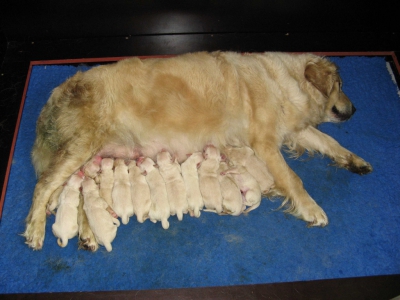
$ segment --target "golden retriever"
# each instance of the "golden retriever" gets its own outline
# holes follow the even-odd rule
[[[181,163],[188,153],[200,151],[207,145],[212,144],[223,151],[226,146],[250,146],[267,165],[274,179],[274,193],[283,196],[289,212],[313,226],[324,226],[329,222],[326,214],[306,192],[299,177],[288,167],[280,151],[284,144],[293,152],[319,152],[332,158],[337,165],[359,174],[365,174],[373,171],[371,165],[342,146],[332,138],[317,130],[315,126],[322,122],[338,122],[348,120],[356,109],[341,89],[342,82],[336,66],[325,58],[310,54],[262,53],[244,54],[229,52],[201,52],[166,58],[145,59],[133,58],[93,68],[86,72],[79,72],[55,89],[40,115],[37,124],[37,135],[32,154],[33,162],[38,178],[24,234],[27,244],[34,249],[41,249],[45,235],[46,207],[53,192],[84,164],[96,155],[134,159],[141,155],[155,159],[157,153],[164,149],[175,155]]]

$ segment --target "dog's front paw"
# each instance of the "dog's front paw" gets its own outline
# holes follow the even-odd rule
[[[364,164],[360,165],[355,164],[351,163],[346,167],[348,170],[354,173],[361,175],[363,175],[371,173],[373,169],[371,165],[368,163],[364,161]]]
[[[353,154],[348,159],[346,164],[344,164],[344,168],[352,172],[360,175],[364,175],[372,172],[373,168],[372,167],[369,163],[365,161],[361,158]]]

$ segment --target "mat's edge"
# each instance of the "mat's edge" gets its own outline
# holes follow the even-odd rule
[[[18,115],[14,132],[13,139],[8,159],[7,168],[5,174],[1,196],[0,201],[0,223],[2,218],[3,209],[6,193],[11,167],[12,162],[16,143],[23,111],[27,91],[29,84],[33,64],[31,63],[28,70],[22,97],[20,104]]]
[[[10,300],[13,299],[56,299],[60,300],[75,299],[75,300],[96,298],[113,299],[117,300],[122,299],[133,299],[137,300],[148,299],[156,300],[167,299],[186,299],[190,300],[219,299],[244,299],[248,300],[257,299],[337,299],[344,300],[349,299],[353,300],[358,299],[392,299],[400,295],[400,275],[385,275],[381,276],[375,276],[320,280],[265,284],[211,287],[147,290],[117,291],[77,292],[23,294],[6,294],[0,295],[2,299]]]

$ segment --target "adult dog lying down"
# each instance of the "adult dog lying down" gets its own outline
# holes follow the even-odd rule
[[[272,193],[286,197],[289,212],[313,226],[324,226],[329,222],[326,214],[306,192],[299,177],[289,168],[280,152],[281,146],[286,145],[294,152],[317,151],[332,158],[336,165],[359,174],[365,174],[373,171],[371,165],[341,146],[333,139],[315,128],[320,122],[338,122],[348,120],[356,109],[341,89],[342,82],[335,65],[324,58],[309,54],[287,54],[283,53],[243,54],[226,52],[184,54],[171,58],[141,60],[137,58],[127,59],[111,65],[100,66],[83,73],[79,72],[55,89],[40,115],[37,124],[37,135],[32,154],[33,162],[38,178],[24,234],[27,244],[34,249],[41,249],[45,234],[46,206],[53,192],[87,161],[97,154],[106,157],[117,157],[134,159],[142,155],[154,159],[157,153],[163,149],[175,154],[180,162],[184,161],[186,154],[202,150],[205,145],[213,144],[224,152],[224,147],[249,145],[267,165],[276,183]]]

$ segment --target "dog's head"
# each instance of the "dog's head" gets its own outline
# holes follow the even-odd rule
[[[315,62],[309,62],[306,67],[304,73],[306,80],[312,84],[324,97],[324,115],[321,122],[339,122],[346,121],[353,115],[356,110],[355,108],[349,99],[343,92],[341,88],[342,84],[342,81],[338,73],[337,66],[325,59],[322,59]]]

